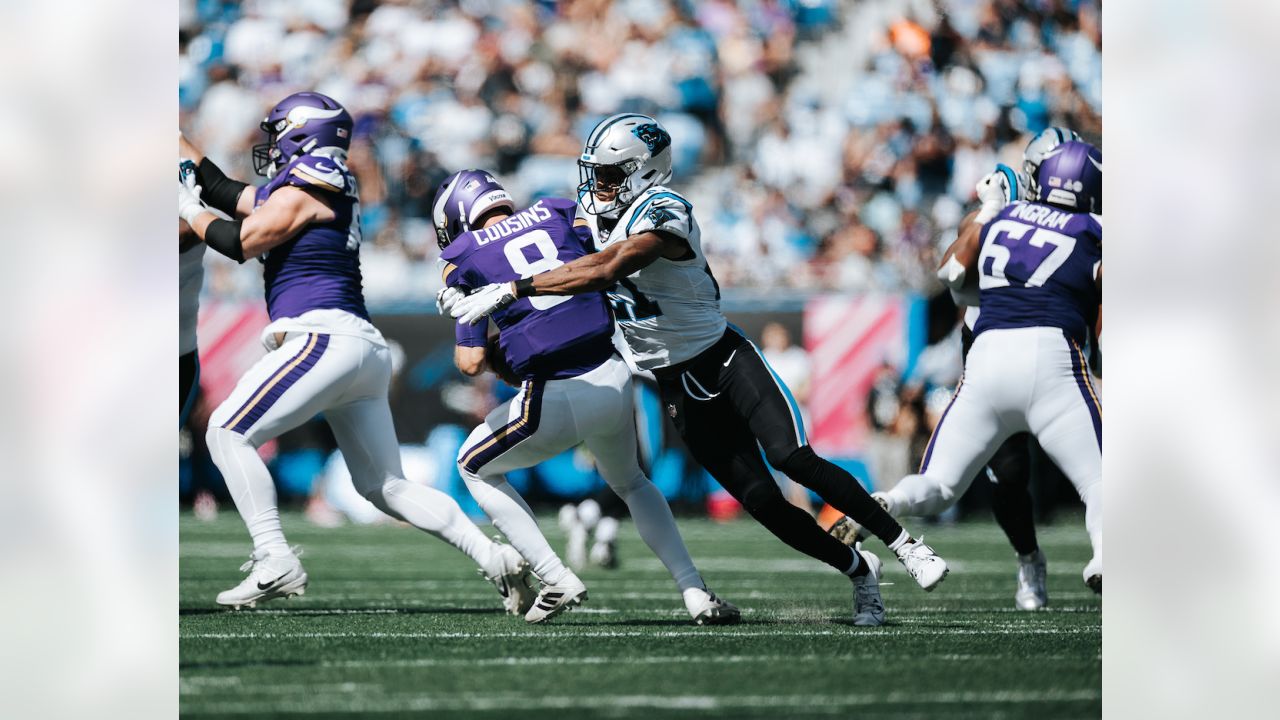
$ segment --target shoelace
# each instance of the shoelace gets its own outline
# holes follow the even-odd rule
[[[255,550],[251,554],[248,561],[242,564],[239,569],[242,572],[250,572],[257,563],[263,560],[267,559],[268,555]],[[296,558],[300,558],[303,553],[302,547],[298,545],[290,546],[289,550]]]

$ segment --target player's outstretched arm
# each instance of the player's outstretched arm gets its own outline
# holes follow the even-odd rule
[[[205,203],[231,217],[246,217],[253,212],[254,194],[251,190],[252,185],[228,178],[201,150],[190,142],[180,130],[179,135],[179,157],[189,159],[197,166],[196,175],[198,184],[203,188],[202,198]]]
[[[328,205],[311,193],[299,188],[285,187],[271,194],[270,198],[250,216],[241,220],[228,221],[220,219],[203,207],[191,192],[179,182],[179,217],[187,222],[200,238],[212,249],[238,262],[263,253],[287,241],[311,223],[333,221],[337,216]]]
[[[645,232],[628,237],[626,241],[617,243],[600,252],[584,256],[552,270],[524,279],[508,283],[492,284],[481,288],[455,303],[450,312],[453,317],[463,323],[475,323],[492,313],[509,305],[519,298],[540,295],[570,295],[601,291],[613,286],[616,282],[649,265],[661,257],[679,257],[687,252],[687,247],[681,239],[661,233]]]

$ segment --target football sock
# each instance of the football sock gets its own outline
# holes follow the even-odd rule
[[[532,511],[520,496],[501,475],[481,477],[460,467],[461,474],[469,490],[477,502],[493,521],[494,525],[505,535],[510,543],[530,564],[533,571],[545,584],[557,584],[569,575],[569,571],[552,549],[538,527]]]
[[[1086,506],[1085,525],[1089,536],[1095,558],[1101,558],[1102,554],[1103,497],[1102,482],[1097,481],[1080,494]]]
[[[1013,482],[997,482],[993,488],[992,501],[993,514],[1015,550],[1019,555],[1029,555],[1034,553],[1038,547],[1034,521],[1032,499],[1025,484]]]
[[[903,531],[902,526],[875,501],[851,474],[818,455],[807,444],[788,456],[780,469],[794,481],[818,493],[823,500],[850,517],[886,544],[891,543]]]
[[[253,446],[243,435],[221,427],[210,428],[206,437],[211,457],[223,476],[227,488],[253,540],[254,550],[260,554],[286,554],[290,552],[281,527],[275,487],[267,467]]]
[[[863,561],[856,549],[850,547],[852,554],[852,565],[844,573],[851,578],[864,576],[869,573],[870,568],[867,563]]]
[[[366,497],[381,510],[391,516],[404,521],[454,546],[464,553],[491,575],[494,571],[492,567],[494,543],[467,517],[458,504],[451,496],[435,488],[398,478],[394,478],[385,482],[378,491],[368,493]]]
[[[659,490],[652,482],[645,479],[624,493],[619,493],[629,509],[638,532],[643,540],[664,565],[681,591],[691,588],[701,588],[704,584],[689,554],[677,527],[669,506]],[[617,519],[603,518],[597,530],[597,540],[600,541],[606,521],[611,521],[613,525],[613,535],[617,533]]]

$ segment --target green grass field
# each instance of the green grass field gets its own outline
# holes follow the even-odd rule
[[[1040,533],[1050,564],[1051,611],[1024,614],[1013,609],[1013,555],[997,526],[986,521],[924,531],[930,544],[951,562],[952,574],[933,594],[920,591],[878,542],[873,547],[886,562],[884,594],[890,620],[880,628],[851,627],[851,585],[828,568],[790,550],[749,519],[723,524],[682,518],[679,525],[711,588],[743,608],[743,623],[729,627],[692,627],[669,577],[626,522],[622,530],[619,571],[583,571],[591,599],[580,608],[537,628],[501,613],[497,593],[477,576],[469,560],[444,544],[407,527],[315,528],[294,514],[283,520],[291,542],[301,544],[311,583],[305,597],[268,602],[256,610],[229,612],[214,606],[214,595],[243,578],[237,569],[250,550],[247,534],[233,510],[206,524],[185,513],[180,522],[180,701],[183,715],[194,717],[417,717],[510,718],[515,711],[550,711],[561,717],[812,717],[902,718],[1097,717],[1101,711],[1101,601],[1084,587],[1079,573],[1090,552],[1080,519],[1067,517]],[[552,517],[542,523],[556,548],[564,544]]]

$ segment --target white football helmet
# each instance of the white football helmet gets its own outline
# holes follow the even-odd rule
[[[1046,154],[1064,142],[1071,141],[1081,141],[1080,135],[1072,130],[1060,127],[1048,127],[1035,136],[1028,144],[1023,153],[1023,168],[1024,174],[1022,178],[1029,191],[1027,197],[1033,198],[1038,196],[1038,188],[1035,181],[1036,173]]]
[[[672,175],[671,140],[669,133],[651,116],[633,113],[623,113],[604,118],[590,133],[578,162],[580,173],[579,195],[587,212],[615,219],[648,188],[666,183]]]

